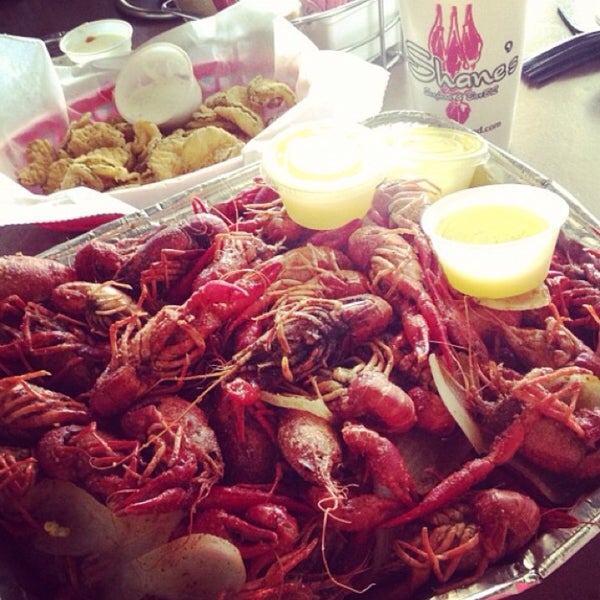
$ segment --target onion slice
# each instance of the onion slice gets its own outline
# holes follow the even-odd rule
[[[109,509],[84,490],[70,482],[50,479],[40,481],[31,491],[27,499],[29,510],[41,524],[40,530],[35,534],[33,543],[36,549],[53,555],[78,556],[114,551],[118,544],[118,535],[117,520]]]
[[[487,446],[484,441],[480,428],[471,416],[466,407],[467,402],[464,393],[458,383],[452,376],[444,365],[440,362],[435,354],[429,354],[429,363],[435,385],[442,400],[456,422],[476,451],[481,454],[486,452]]]
[[[518,311],[538,309],[546,306],[550,304],[550,293],[546,285],[543,283],[534,289],[519,295],[505,298],[492,299],[488,298],[473,298],[477,303],[491,309],[507,311]]]
[[[120,571],[115,579],[110,585],[105,597],[114,600],[140,600],[147,597],[156,597],[166,600],[216,600],[241,590],[246,581],[246,570],[238,549],[227,540],[210,534],[192,534],[172,540],[128,562],[122,563]]]
[[[332,413],[325,403],[321,398],[310,398],[306,396],[291,394],[276,394],[264,391],[261,391],[260,396],[261,400],[267,403],[281,408],[292,409],[308,412],[314,415],[322,418],[328,421],[332,420]]]

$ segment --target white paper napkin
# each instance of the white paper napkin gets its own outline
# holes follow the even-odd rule
[[[136,209],[132,206],[119,200],[107,193],[101,193],[85,187],[78,187],[53,193],[47,196],[34,194],[5,175],[0,173],[0,226],[19,224],[74,222],[93,218],[95,222],[100,216],[115,217],[133,213]]]

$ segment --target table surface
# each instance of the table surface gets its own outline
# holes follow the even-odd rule
[[[544,86],[536,88],[520,85],[509,152],[562,186],[600,219],[600,195],[598,191],[598,169],[600,162],[600,60],[595,60]],[[125,18],[134,24],[134,47],[156,34],[179,23],[175,21],[148,21],[123,15],[112,0],[0,0],[0,33],[37,37],[44,37],[73,27],[84,21],[110,17]],[[590,543],[540,584],[519,594],[519,600],[600,600],[600,536]],[[528,0],[528,11],[524,58],[556,41],[570,37],[570,33],[559,17],[554,0]],[[67,234],[43,230],[36,227],[0,227],[0,254],[20,251],[33,255],[68,238]],[[390,82],[384,101],[383,109],[411,109],[406,91],[404,63],[400,62],[391,68]],[[148,0],[144,6],[156,9],[161,3]]]

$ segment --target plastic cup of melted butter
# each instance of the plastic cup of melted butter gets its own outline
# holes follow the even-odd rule
[[[165,42],[156,42],[141,47],[130,56],[117,75],[114,91],[114,99],[117,110],[126,121],[133,123],[143,120],[151,122],[162,128],[171,129],[184,125],[202,103],[202,90],[194,75],[193,68],[189,55],[177,45]]]
[[[389,165],[387,179],[426,179],[440,188],[440,195],[445,195],[469,187],[477,167],[488,159],[488,142],[476,133],[457,128],[414,125],[389,128],[384,134],[384,143],[387,150]]]
[[[290,217],[299,224],[308,228],[319,230],[336,229],[355,219],[364,217],[370,208],[376,188],[385,178],[385,166],[381,158],[381,146],[372,129],[359,124],[331,121],[317,121],[290,127],[273,138],[264,149],[262,156],[261,169],[266,181],[277,190]]]
[[[547,274],[559,231],[568,216],[568,204],[561,196],[547,189],[523,184],[494,184],[462,190],[441,198],[427,208],[422,216],[421,225],[429,239],[450,284],[458,291],[474,297],[494,299],[514,297],[529,292],[542,284]]]

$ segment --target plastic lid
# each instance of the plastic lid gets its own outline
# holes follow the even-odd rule
[[[120,71],[115,84],[114,98],[117,109],[123,118],[132,123],[141,120],[145,120],[155,123],[158,127],[174,128],[182,125],[189,120],[192,114],[200,105],[202,101],[201,88],[194,75],[191,60],[185,51],[175,44],[160,42],[144,46],[132,54]]]

